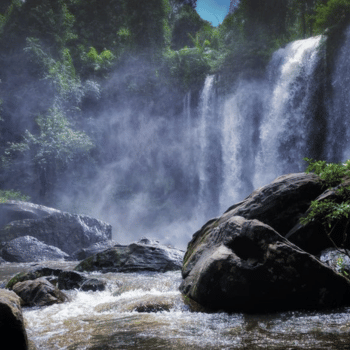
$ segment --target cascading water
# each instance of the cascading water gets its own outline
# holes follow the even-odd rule
[[[329,102],[329,109],[328,128],[329,132],[327,140],[327,158],[336,161],[343,161],[350,158],[350,26],[345,33],[345,43],[341,48],[340,53],[335,62],[335,68],[332,77],[331,85],[332,83],[331,99]]]
[[[300,40],[292,43],[274,53],[267,70],[266,79],[258,81],[241,81],[233,94],[226,99],[223,110],[223,125],[224,155],[223,159],[224,175],[224,182],[221,202],[222,210],[250,193],[254,189],[268,183],[278,176],[285,173],[302,171],[301,162],[303,157],[310,156],[311,143],[314,136],[312,128],[314,119],[312,102],[318,87],[314,77],[314,72],[320,61],[321,57],[317,51],[323,37],[320,36],[304,40]]]
[[[268,74],[269,80],[272,85],[271,94],[266,111],[261,123],[260,134],[261,145],[256,160],[256,172],[254,178],[254,186],[260,186],[285,173],[301,171],[301,159],[307,155],[308,144],[311,131],[309,126],[313,117],[308,111],[311,107],[310,102],[316,87],[313,83],[313,75],[320,58],[318,51],[322,36],[293,42],[283,49],[278,50],[273,56],[268,68]]]
[[[199,184],[199,193],[198,200],[199,204],[198,208],[202,211],[203,215],[207,219],[218,214],[219,198],[221,179],[221,155],[220,132],[220,122],[217,107],[217,96],[214,88],[215,76],[211,75],[206,78],[200,101],[200,111],[198,140],[199,142],[198,156],[199,160],[198,166]]]

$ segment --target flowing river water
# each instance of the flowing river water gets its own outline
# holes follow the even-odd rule
[[[108,283],[108,288],[102,292],[64,291],[70,298],[69,302],[45,307],[23,308],[28,336],[35,344],[38,350],[78,350],[136,349],[140,350],[163,349],[221,349],[350,349],[350,308],[316,311],[298,311],[259,315],[238,313],[229,314],[224,312],[206,313],[192,310],[178,290],[181,280],[181,272],[169,272],[165,273],[124,273],[92,274],[96,278],[105,279]],[[21,264],[8,263],[1,265],[0,282],[6,282],[14,273],[32,268],[33,264]],[[72,269],[77,263],[67,262],[45,262],[46,266]]]

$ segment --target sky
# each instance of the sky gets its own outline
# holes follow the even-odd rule
[[[204,19],[210,22],[215,26],[218,26],[223,20],[227,14],[229,10],[230,4],[230,0],[197,0],[197,4],[196,9],[199,15]]]

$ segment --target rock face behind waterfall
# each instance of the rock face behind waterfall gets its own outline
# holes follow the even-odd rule
[[[158,243],[144,239],[138,242],[127,245],[117,245],[102,252],[96,254],[80,262],[75,269],[78,271],[100,271],[104,273],[107,272],[130,272],[149,271],[162,272],[180,270],[182,266],[183,252],[177,249],[165,246]]]
[[[9,201],[5,203],[0,203],[0,242],[7,242],[13,239],[27,235],[32,236],[45,243],[59,248],[66,253],[71,254],[78,249],[90,246],[94,243],[111,239],[111,225],[85,215],[81,215],[71,214],[43,206],[25,202],[15,201]]]
[[[180,287],[181,291],[193,300],[206,307],[213,309],[222,309],[228,311],[246,311],[250,312],[309,308],[313,309],[338,306],[350,302],[350,282],[321,262],[314,256],[302,250],[284,237],[308,208],[311,202],[322,193],[322,184],[314,174],[289,174],[281,177],[270,184],[255,191],[245,200],[232,207],[220,218],[209,221],[201,230],[194,234],[186,252],[182,272],[184,279]]]

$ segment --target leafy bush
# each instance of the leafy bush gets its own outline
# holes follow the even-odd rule
[[[342,26],[350,22],[350,2],[347,0],[330,0],[325,4],[321,4],[316,8],[315,21],[314,25],[316,30],[319,32],[321,32],[327,28],[335,26]]]
[[[9,173],[19,174],[26,165],[32,167],[35,176],[34,181],[41,184],[41,195],[44,196],[54,188],[58,175],[63,174],[66,170],[69,164],[75,161],[80,161],[88,152],[93,147],[93,143],[85,133],[79,131],[75,131],[61,111],[54,109],[45,116],[41,115],[37,117],[36,121],[39,131],[37,134],[33,134],[27,130],[24,136],[22,142],[10,143],[1,159],[1,165],[3,169]]]
[[[301,224],[305,225],[311,222],[316,221],[320,222],[325,229],[329,238],[335,247],[338,248],[331,235],[336,227],[342,230],[342,241],[340,245],[344,246],[347,240],[347,229],[349,224],[350,210],[350,186],[345,186],[344,181],[350,169],[350,160],[342,164],[328,163],[324,161],[317,161],[308,158],[304,158],[309,164],[306,170],[307,174],[312,171],[322,179],[326,188],[333,188],[335,195],[332,199],[318,200],[312,201],[309,209],[307,215],[300,220]]]
[[[4,203],[10,200],[29,201],[30,199],[30,197],[22,194],[21,192],[12,190],[0,190],[0,203]]]

